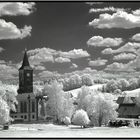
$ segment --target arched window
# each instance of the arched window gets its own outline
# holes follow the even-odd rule
[[[20,104],[20,112],[23,113],[27,113],[27,105],[26,101],[21,101]]]
[[[35,112],[35,103],[36,102],[32,101],[32,112]]]
[[[28,103],[24,102],[24,113],[27,113],[27,104]]]
[[[20,112],[23,113],[23,102],[21,100],[20,105]]]

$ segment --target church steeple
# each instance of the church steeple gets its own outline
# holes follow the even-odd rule
[[[27,49],[25,49],[25,51],[23,59],[22,65],[19,69],[19,86],[18,93],[20,94],[25,93],[29,93],[33,92],[33,70],[30,66],[28,59],[27,53]]]
[[[27,53],[27,49],[25,49],[23,60],[22,65],[20,68],[21,69],[27,68],[31,68],[29,63]]]

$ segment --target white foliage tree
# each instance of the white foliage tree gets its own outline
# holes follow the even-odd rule
[[[16,107],[15,106],[17,103],[16,97],[17,95],[17,86],[15,85],[11,85],[3,84],[1,81],[0,83],[0,124],[4,124],[10,121],[11,120],[10,115],[10,110],[14,111],[14,112],[16,111]]]
[[[85,111],[82,109],[78,110],[77,110],[74,115],[72,120],[73,124],[78,125],[82,127],[83,125],[83,127],[89,124],[90,121],[86,111]]]
[[[114,102],[114,96],[108,93],[102,93],[98,91],[93,91],[91,90],[87,87],[83,87],[81,92],[79,93],[77,101],[78,102],[77,109],[82,109],[86,111],[91,121],[91,125],[100,126],[103,124],[107,124],[109,120],[115,119],[117,116],[116,108],[119,106]]]
[[[64,124],[66,125],[70,125],[71,123],[71,119],[70,118],[66,116],[63,120]]]
[[[118,86],[116,81],[114,80],[110,80],[106,85],[106,91],[109,92],[113,93],[117,88],[118,90]]]
[[[71,76],[70,75],[69,84],[72,90],[73,89],[81,87],[82,83],[81,77],[79,75],[75,74]]]
[[[42,96],[43,94],[43,86],[41,85],[34,85],[33,90],[33,94],[34,92],[35,96]]]
[[[81,87],[81,91],[78,93],[77,100],[78,106],[77,104],[77,109],[82,109],[86,111],[87,111],[87,109],[89,105],[87,101],[85,100],[88,94],[89,96],[91,94],[91,90],[86,86],[82,86],[84,87]]]
[[[94,84],[93,83],[92,78],[90,74],[86,74],[82,75],[81,79],[82,77],[82,85],[90,86]]]
[[[139,87],[138,79],[137,78],[133,78],[129,80],[130,86],[128,87],[132,90],[135,89]]]
[[[104,125],[108,124],[109,120],[113,120],[117,117],[118,113],[117,114],[116,110],[118,106],[113,100],[114,99],[113,95],[111,95],[108,93],[97,93],[99,94],[94,95],[96,94],[91,95],[91,97],[88,97],[92,99],[91,105],[92,105],[91,109],[90,106],[88,112],[89,112],[92,124],[96,126],[100,126],[104,124]]]
[[[5,100],[10,108],[9,109],[15,112],[16,110],[15,105],[18,103],[16,99],[17,93],[17,86],[15,85],[10,85],[2,84],[1,82],[0,87],[0,94],[1,98]]]
[[[9,110],[10,110],[8,105],[6,101],[0,97],[0,124],[3,125],[8,122],[9,122],[10,118],[9,114]]]
[[[125,79],[119,79],[117,83],[118,84],[118,88],[123,91],[128,89],[129,85],[129,82]]]
[[[5,94],[5,98],[8,105],[12,111],[16,112],[16,109],[15,104],[19,104],[18,103],[16,99],[17,93],[17,86],[13,85],[6,85],[5,88],[6,93]]]
[[[55,116],[53,117],[58,121],[62,121],[66,116],[70,118],[71,118],[73,109],[73,105],[72,101],[70,97],[70,95],[65,95],[67,94],[63,91],[63,87],[62,84],[61,84],[56,81],[53,82],[53,83],[49,85],[47,84],[45,85],[44,90],[45,94],[48,96],[47,107],[51,108],[50,109],[50,111],[48,112],[51,116]]]

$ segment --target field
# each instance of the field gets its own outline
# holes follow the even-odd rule
[[[82,129],[78,126],[72,126],[72,125],[67,127],[65,126],[59,126],[51,124],[13,124],[12,126],[11,124],[9,130],[1,130],[0,133],[0,138],[7,137],[7,138],[10,137],[31,137],[115,137],[132,137],[140,137],[140,128],[133,128],[123,127],[117,128],[101,127],[97,127]]]

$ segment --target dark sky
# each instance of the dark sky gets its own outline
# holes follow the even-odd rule
[[[1,46],[7,50],[0,56],[1,59],[12,60],[13,60],[17,61],[19,57],[21,60],[21,52],[25,47],[29,50],[31,49],[44,47],[49,47],[58,50],[63,50],[65,51],[70,50],[76,48],[86,48],[86,41],[89,39],[90,35],[90,31],[88,26],[88,22],[90,18],[89,13],[88,15],[89,6],[84,3],[80,2],[76,3],[77,2],[37,2],[35,6],[36,9],[35,12],[28,16],[4,17],[2,18],[14,23],[20,28],[22,28],[25,24],[27,25],[31,25],[32,27],[31,37],[28,37],[21,40],[17,39],[18,40],[4,40],[0,41]]]
[[[7,22],[11,22],[15,24],[18,29],[22,29],[26,25],[32,27],[31,36],[28,36],[21,39],[17,37],[16,39],[0,39],[0,46],[5,50],[0,53],[0,60],[5,60],[6,62],[10,61],[14,64],[20,63],[23,57],[23,52],[26,47],[29,51],[38,48],[44,48],[42,47],[50,48],[57,51],[67,52],[76,49],[81,49],[86,52],[91,56],[87,57],[84,57],[76,59],[70,58],[72,62],[68,63],[59,63],[43,62],[39,63],[46,68],[42,71],[57,71],[61,73],[70,72],[76,70],[81,70],[87,67],[92,67],[90,69],[103,70],[109,65],[115,62],[120,63],[124,62],[129,63],[130,59],[126,61],[125,60],[119,61],[114,61],[113,57],[119,53],[114,54],[104,55],[101,52],[107,47],[95,47],[99,45],[92,45],[88,47],[87,42],[91,37],[96,36],[100,36],[104,38],[122,38],[122,43],[113,47],[111,46],[107,48],[117,49],[129,42],[134,42],[138,43],[139,41],[129,39],[134,35],[140,32],[140,28],[139,25],[135,25],[135,27],[132,27],[131,22],[126,30],[124,21],[124,26],[119,27],[103,28],[98,28],[93,26],[89,26],[89,22],[93,21],[95,19],[99,19],[100,15],[106,13],[112,15],[119,11],[106,11],[89,13],[90,8],[98,9],[102,9],[106,7],[123,8],[127,14],[132,14],[132,11],[139,9],[140,2],[106,2],[98,4],[99,3],[94,3],[90,5],[83,2],[35,2],[34,9],[32,13],[28,15],[22,15],[11,16],[4,14],[0,17]],[[89,65],[89,61],[95,61],[98,59],[108,61],[104,64],[97,64]],[[76,64],[78,68],[74,69],[70,69],[71,64]],[[124,20],[120,18],[120,21],[116,20],[118,22],[115,24],[122,24]],[[138,15],[140,19],[140,14]]]

